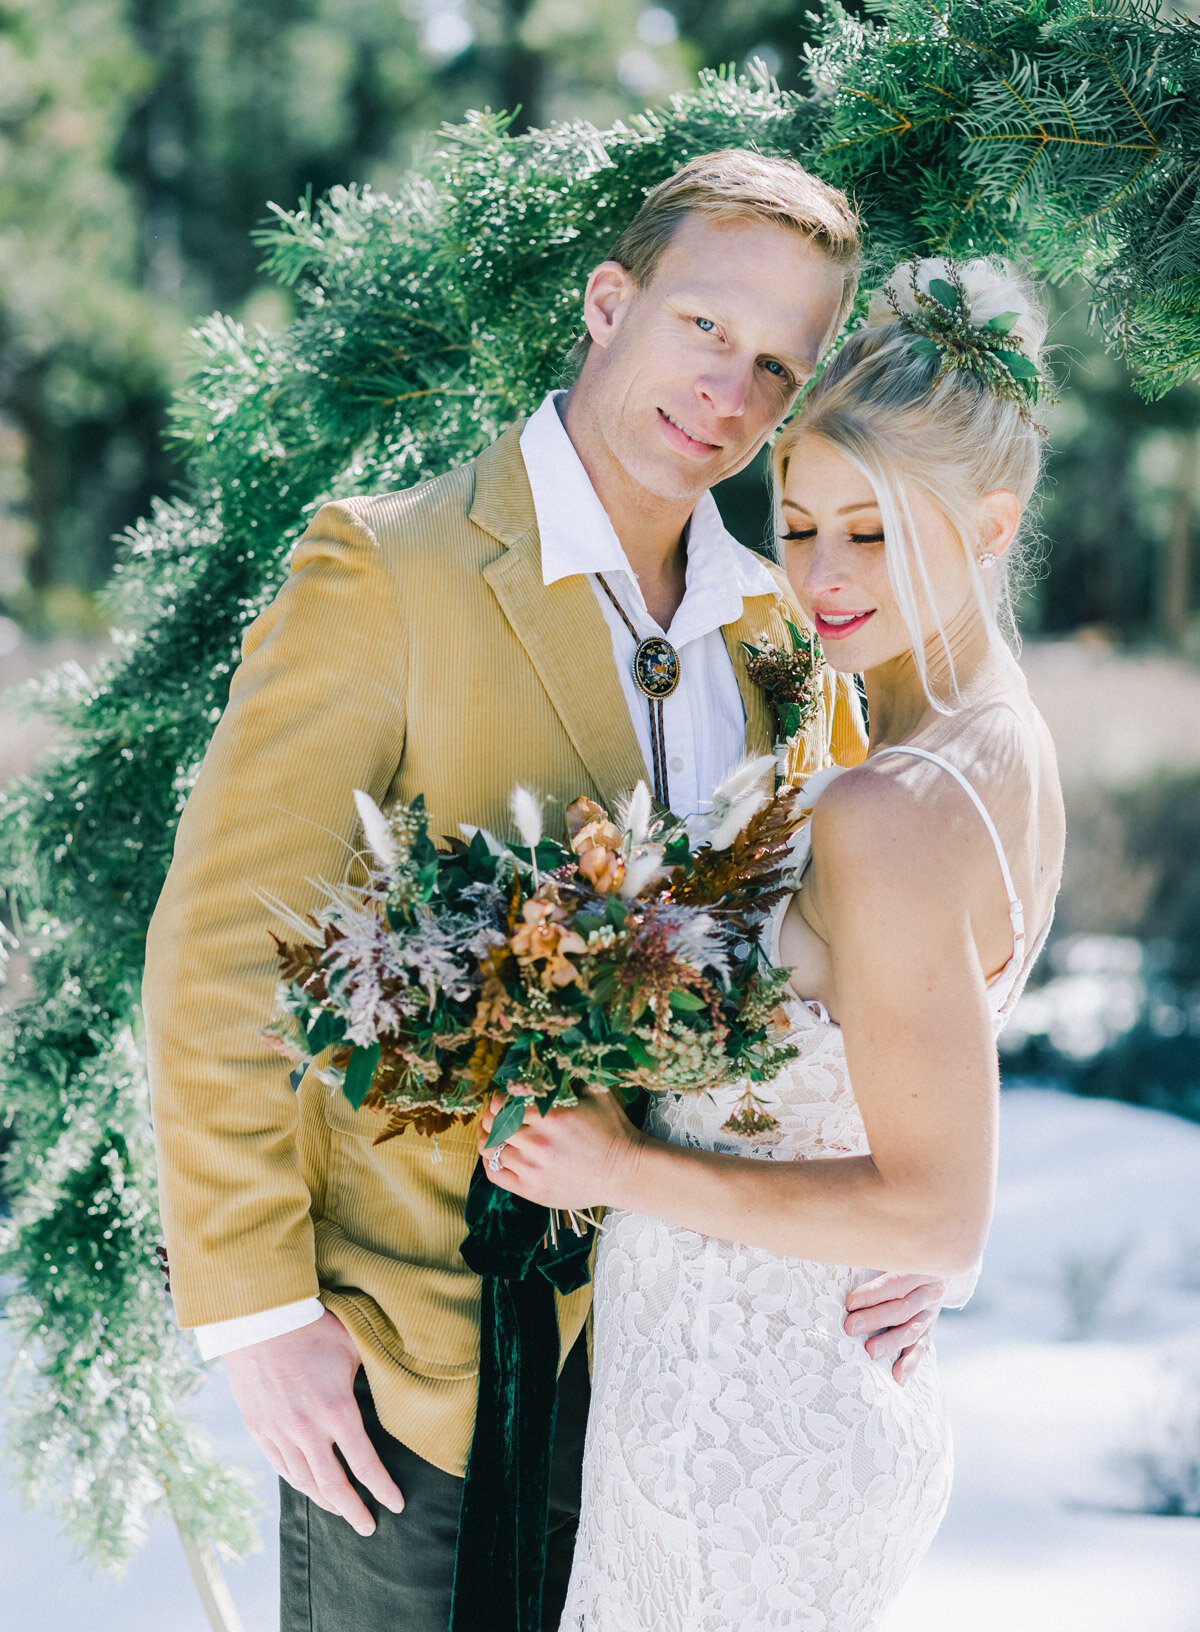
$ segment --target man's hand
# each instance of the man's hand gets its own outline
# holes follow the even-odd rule
[[[352,1388],[361,1361],[352,1339],[335,1316],[326,1310],[319,1320],[292,1332],[233,1351],[225,1356],[227,1374],[246,1427],[276,1473],[326,1511],[341,1514],[363,1537],[373,1533],[376,1522],[350,1483],[334,1449],[335,1444],[353,1474],[382,1505],[397,1513],[405,1506],[403,1496],[385,1469],[367,1436]]]
[[[845,1301],[849,1313],[843,1327],[850,1336],[869,1334],[865,1346],[872,1359],[892,1360],[892,1374],[897,1382],[904,1382],[911,1374],[928,1348],[928,1336],[938,1316],[947,1291],[947,1281],[933,1276],[894,1272],[887,1272],[852,1290]]]

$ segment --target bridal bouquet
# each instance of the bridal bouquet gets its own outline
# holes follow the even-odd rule
[[[364,792],[354,794],[369,852],[365,885],[327,885],[328,903],[307,921],[280,909],[298,938],[276,939],[282,975],[279,1016],[263,1038],[297,1065],[307,1066],[328,1049],[319,1074],[353,1103],[382,1113],[378,1142],[412,1129],[430,1135],[474,1118],[499,1090],[506,1096],[489,1140],[496,1145],[517,1129],[531,1100],[542,1110],[575,1103],[586,1084],[632,1099],[637,1091],[700,1091],[738,1082],[744,1093],[726,1128],[752,1134],[773,1126],[753,1087],[775,1074],[796,1050],[775,1040],[770,1025],[787,975],[766,965],[758,949],[756,928],[784,892],[790,840],[797,824],[792,788],[769,794],[771,761],[745,764],[717,791],[710,812],[686,825],[655,814],[644,783],[613,816],[585,797],[571,804],[562,841],[544,834],[540,801],[518,787],[511,802],[522,844],[505,844],[482,829],[435,847],[421,798],[383,813]]]

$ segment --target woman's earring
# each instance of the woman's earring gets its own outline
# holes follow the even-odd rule
[[[986,551],[980,554],[978,558],[978,564],[981,569],[988,570],[995,566],[998,558],[994,552]]]

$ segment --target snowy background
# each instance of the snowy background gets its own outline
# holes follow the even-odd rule
[[[1041,1089],[1015,1088],[1003,1094],[1001,1184],[984,1274],[968,1309],[942,1317],[938,1347],[956,1435],[957,1475],[950,1510],[932,1550],[893,1609],[889,1632],[1200,1632],[1200,1520],[1136,1513],[1146,1488],[1139,1460],[1160,1472],[1167,1487],[1200,1481],[1200,1129],[1163,1113]],[[11,1491],[0,1491],[0,1558],[5,1632],[208,1632],[178,1542],[165,1524],[156,1528],[122,1584],[92,1574],[76,1562],[44,1513],[23,1513]],[[271,1632],[277,1622],[271,1479],[242,1429],[218,1364],[200,1408],[224,1454],[255,1472],[263,1498],[266,1550],[226,1572],[246,1632]]]

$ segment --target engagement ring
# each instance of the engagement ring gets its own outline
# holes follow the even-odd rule
[[[500,1171],[502,1165],[501,1158],[504,1147],[502,1142],[493,1152],[488,1159],[487,1166],[489,1171],[494,1173]]]

